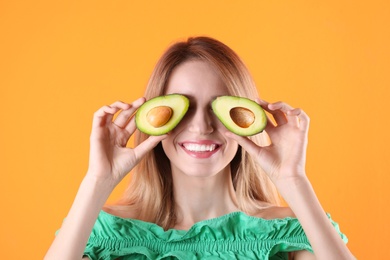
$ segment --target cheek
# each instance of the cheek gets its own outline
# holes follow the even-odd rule
[[[171,151],[173,149],[172,144],[171,138],[168,135],[168,137],[161,141],[162,147],[165,153],[168,157],[169,151]]]
[[[227,143],[226,151],[225,152],[227,156],[228,156],[230,160],[232,160],[236,154],[238,150],[238,144],[237,142],[233,140],[229,140]]]
[[[161,141],[162,147],[163,150],[168,159],[170,160],[174,159],[177,154],[177,148],[175,145],[175,136],[173,133],[173,132],[175,130],[171,131],[165,139]]]

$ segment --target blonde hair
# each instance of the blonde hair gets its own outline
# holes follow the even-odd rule
[[[145,96],[147,100],[153,97],[163,95],[171,73],[176,66],[189,60],[199,60],[207,62],[216,68],[225,84],[230,95],[246,97],[253,99],[258,96],[257,90],[249,71],[236,53],[223,43],[209,37],[194,37],[184,41],[177,42],[167,49],[157,63],[146,88]],[[120,202],[121,206],[129,207],[137,212],[137,218],[146,221],[155,223],[166,229],[173,227],[176,220],[172,178],[169,160],[165,154],[160,143],[142,159],[132,172],[131,181],[129,186]],[[238,207],[246,213],[255,212],[262,208],[260,202],[265,202],[273,204],[279,204],[279,197],[274,186],[266,174],[253,160],[244,149],[240,147],[231,163],[232,179],[238,202]],[[136,130],[135,146],[139,144],[149,136]],[[259,136],[248,137],[255,142],[260,143]]]

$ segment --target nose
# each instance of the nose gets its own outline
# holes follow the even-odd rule
[[[197,108],[193,113],[189,119],[189,131],[195,133],[203,135],[211,134],[214,130],[213,122],[213,118],[212,111],[205,109],[201,108]]]

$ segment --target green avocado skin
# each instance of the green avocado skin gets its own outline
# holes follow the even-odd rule
[[[214,113],[217,117],[228,130],[238,135],[243,136],[251,136],[259,133],[263,131],[267,124],[267,118],[266,114],[264,110],[259,104],[252,100],[247,98],[235,96],[219,96],[212,101],[212,108]],[[237,107],[245,108],[249,110],[254,114],[255,120],[249,127],[245,128],[238,126],[233,120],[230,115],[230,110]]]
[[[175,128],[185,115],[188,110],[189,104],[189,100],[186,96],[178,94],[167,94],[169,95],[158,96],[148,100],[143,104],[138,109],[135,115],[135,122],[138,129],[142,132],[146,134],[156,136],[165,134],[169,132]],[[167,106],[171,108],[173,112],[171,117],[168,122],[164,125],[160,127],[155,127],[150,124],[147,120],[147,116],[149,111],[154,108],[159,106]]]

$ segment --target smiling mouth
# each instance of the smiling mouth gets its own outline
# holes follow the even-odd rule
[[[187,143],[183,143],[182,146],[187,150],[193,152],[211,152],[215,150],[219,146],[216,144],[208,144],[210,145],[203,144]]]

